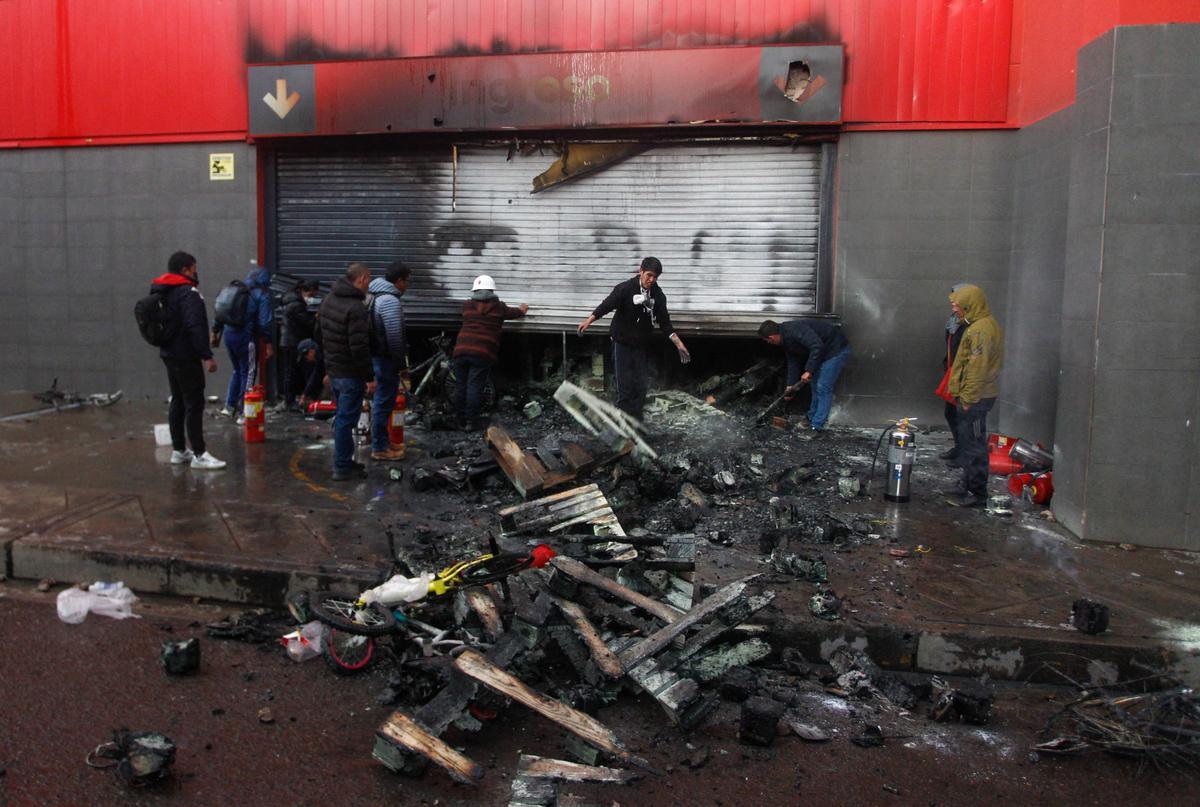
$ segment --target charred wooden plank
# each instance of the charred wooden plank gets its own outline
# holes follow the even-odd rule
[[[617,784],[626,784],[641,778],[642,774],[636,771],[600,766],[586,765],[565,760],[545,758],[532,755],[521,754],[518,764],[518,774],[523,776],[573,782],[591,782]]]
[[[662,650],[673,640],[688,629],[712,617],[721,609],[746,596],[747,585],[759,576],[753,575],[724,586],[685,614],[636,645],[621,653],[620,658],[625,670],[630,670]]]
[[[563,442],[560,447],[566,466],[580,475],[591,470],[594,460],[593,455],[586,450],[583,446],[575,442]]]
[[[643,768],[650,768],[649,763],[626,750],[614,733],[596,719],[532,689],[516,678],[490,662],[481,653],[468,649],[458,656],[454,663],[455,668],[493,690],[523,704],[585,740],[596,747],[620,759]]]
[[[625,673],[619,660],[603,641],[598,632],[583,610],[577,603],[554,596],[553,601],[588,649],[593,661],[602,674],[611,679],[618,679]]]
[[[435,736],[413,719],[400,711],[395,711],[377,731],[377,735],[394,744],[422,756],[443,768],[457,781],[469,784],[477,783],[484,775],[483,767],[457,751]]]
[[[548,471],[555,472],[569,470],[563,461],[555,453],[559,447],[553,437],[547,436],[537,443],[535,450],[538,458]]]
[[[681,612],[661,602],[634,591],[594,571],[579,561],[559,555],[551,560],[551,565],[565,574],[581,583],[585,583],[641,608],[665,622],[673,623],[682,616]]]
[[[468,605],[480,620],[486,636],[493,641],[504,632],[503,623],[496,602],[483,588],[467,588],[462,591]]]
[[[520,495],[524,498],[540,494],[543,488],[541,476],[532,469],[526,461],[524,453],[503,428],[493,425],[486,431],[486,440],[501,469],[510,480]]]

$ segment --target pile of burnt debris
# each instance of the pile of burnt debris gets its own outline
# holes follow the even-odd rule
[[[952,688],[935,679],[885,674],[865,655],[843,647],[825,665],[811,666],[795,648],[777,648],[755,618],[775,599],[768,583],[797,579],[824,585],[828,572],[820,555],[789,548],[874,539],[867,521],[842,521],[832,514],[834,501],[860,492],[859,480],[832,458],[819,456],[771,474],[763,460],[780,431],[769,426],[747,435],[744,422],[693,396],[674,392],[653,397],[647,420],[660,424],[656,433],[579,387],[564,382],[553,396],[562,409],[538,408],[538,419],[565,414],[581,431],[547,428],[536,441],[494,424],[485,435],[487,454],[436,450],[411,473],[412,485],[461,489],[485,506],[501,472],[523,501],[490,512],[500,517],[498,549],[515,556],[536,544],[550,544],[556,553],[544,566],[407,605],[389,648],[394,666],[379,703],[399,707],[378,727],[373,757],[395,772],[412,775],[436,765],[459,782],[476,783],[486,768],[471,757],[465,734],[479,729],[515,701],[565,730],[564,760],[522,755],[512,783],[512,805],[557,803],[559,782],[627,783],[655,769],[596,715],[624,693],[639,693],[656,701],[669,725],[687,733],[711,719],[722,698],[740,705],[739,739],[762,747],[789,733],[811,742],[830,740],[839,730],[818,724],[805,704],[814,696],[855,700],[863,715],[852,742],[873,747],[899,735],[896,723],[924,710],[930,719],[985,723],[991,718],[992,696],[986,682],[970,689]],[[760,554],[764,570],[711,590],[700,590],[694,575],[697,545],[742,543]],[[406,561],[410,569],[439,567],[468,540],[457,534],[447,541],[419,541]],[[812,609],[819,616],[835,619],[840,600],[830,591],[817,591]],[[682,764],[702,766],[705,754],[698,750]]]

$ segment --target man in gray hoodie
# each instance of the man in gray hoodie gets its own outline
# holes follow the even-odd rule
[[[371,334],[371,353],[376,383],[371,412],[372,459],[382,461],[399,461],[405,457],[405,445],[391,445],[389,438],[389,420],[395,405],[401,373],[407,366],[404,310],[401,298],[408,286],[411,272],[401,261],[395,261],[388,267],[383,278],[374,278],[369,287],[368,305],[372,309]]]

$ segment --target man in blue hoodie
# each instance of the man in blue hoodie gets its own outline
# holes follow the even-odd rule
[[[204,300],[196,287],[199,281],[196,258],[181,250],[170,257],[167,272],[152,281],[151,293],[164,295],[171,320],[178,325],[171,340],[160,348],[160,356],[166,367],[171,396],[168,417],[173,448],[170,462],[175,465],[189,463],[192,468],[204,470],[219,470],[227,465],[207,452],[203,432],[204,393],[205,385],[204,370],[212,374],[218,368],[208,342],[208,321]]]
[[[391,445],[389,438],[389,420],[395,406],[401,371],[407,367],[404,311],[401,297],[407,289],[411,272],[401,261],[395,261],[388,267],[383,278],[373,279],[368,288],[370,307],[373,312],[373,319],[370,323],[370,346],[376,385],[372,403],[371,420],[372,459],[379,461],[399,461],[405,457],[405,445]]]
[[[249,294],[242,322],[219,323],[214,334],[214,343],[219,342],[222,328],[232,367],[232,373],[226,397],[226,410],[242,424],[242,402],[245,392],[257,382],[259,367],[264,367],[273,354],[274,303],[270,287],[270,272],[268,268],[255,266],[246,277],[245,284]]]

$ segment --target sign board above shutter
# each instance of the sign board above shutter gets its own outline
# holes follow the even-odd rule
[[[579,129],[746,124],[837,124],[842,118],[843,51],[840,45],[777,46],[526,54],[392,59],[250,66],[248,72],[250,134],[257,137],[287,135],[328,135],[439,131],[455,132],[541,129]]]

